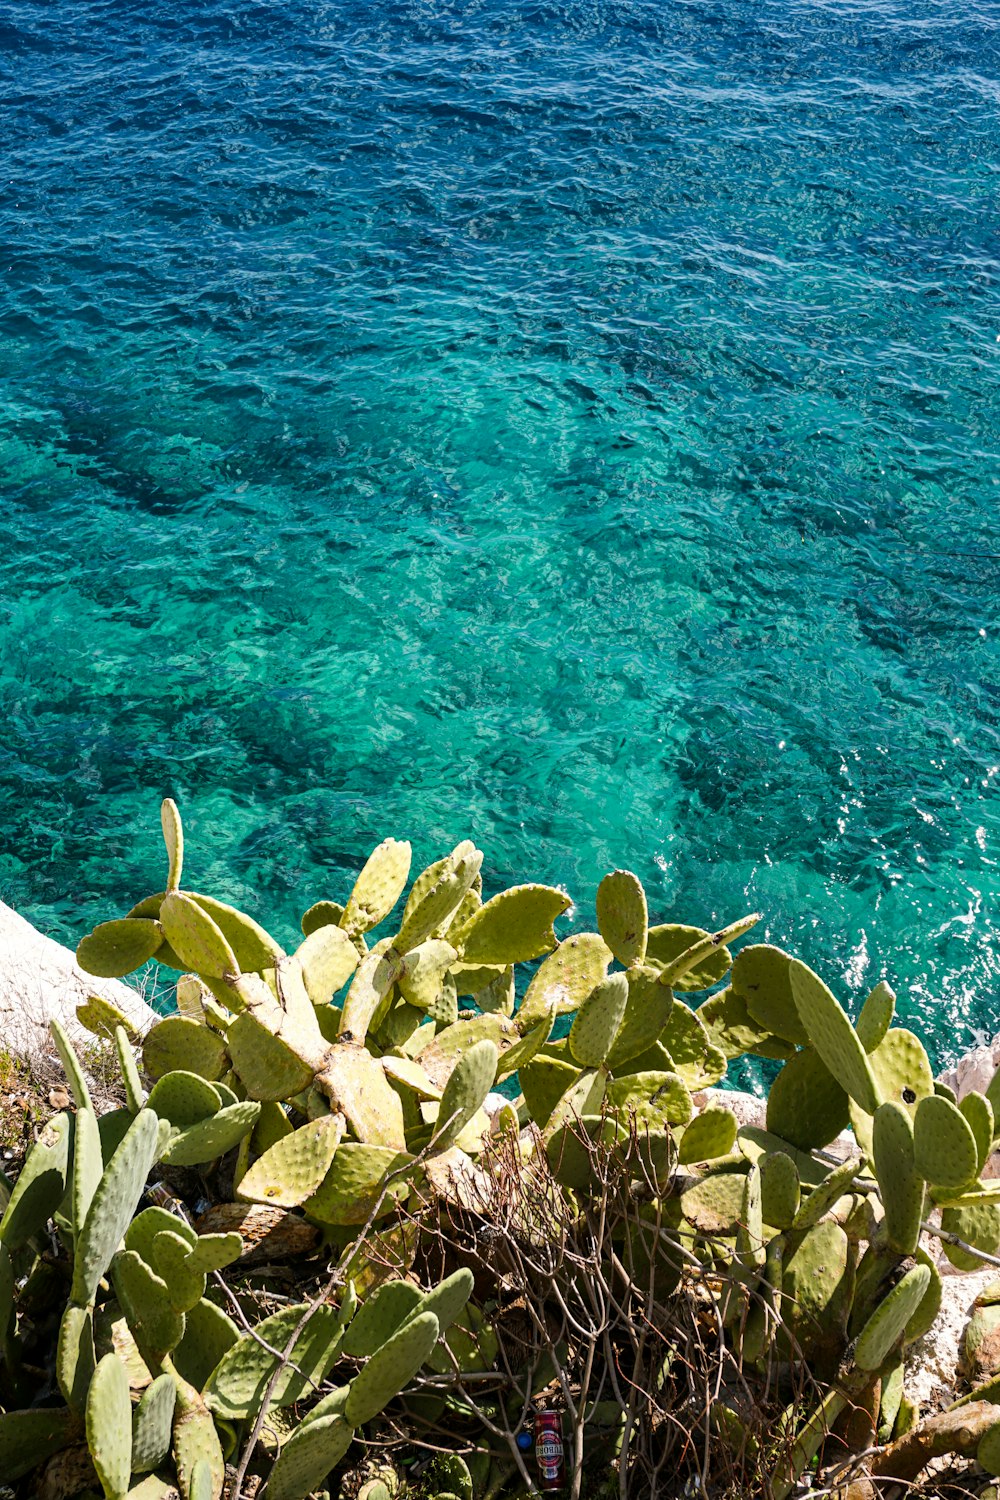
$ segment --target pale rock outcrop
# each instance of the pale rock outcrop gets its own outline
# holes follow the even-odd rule
[[[146,1031],[157,1016],[136,991],[120,980],[95,978],[84,973],[70,950],[43,934],[11,908],[0,902],[0,1048],[29,1060],[50,1047],[49,1022],[53,1017],[62,1022],[71,1036],[88,1036],[76,1019],[76,1006],[96,994],[115,1004],[141,1033]]]

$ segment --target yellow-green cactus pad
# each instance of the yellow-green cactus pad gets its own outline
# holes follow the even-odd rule
[[[577,1013],[569,1034],[569,1049],[573,1057],[582,1067],[599,1067],[607,1058],[625,1011],[629,993],[629,986],[625,973],[615,973],[600,982],[584,1001]]]
[[[408,1002],[438,1021],[445,1022],[456,1011],[457,991],[450,971],[457,958],[456,950],[446,941],[439,939],[430,939],[406,952],[399,971],[398,982],[400,992]]]
[[[160,1119],[166,1119],[173,1127],[182,1128],[215,1114],[220,1107],[220,1095],[215,1086],[200,1075],[184,1070],[175,1070],[160,1077],[151,1090],[148,1103]]]
[[[314,1120],[281,1138],[259,1157],[237,1186],[236,1197],[242,1200],[270,1203],[285,1207],[298,1207],[317,1191],[324,1179],[344,1133],[344,1119],[338,1114],[330,1114]]]
[[[253,1130],[261,1105],[252,1101],[242,1101],[225,1107],[213,1116],[171,1133],[161,1159],[171,1166],[194,1166],[212,1161],[228,1152]]]
[[[830,1171],[821,1183],[814,1187],[802,1201],[791,1226],[795,1230],[809,1229],[820,1221],[850,1189],[859,1168],[858,1160],[850,1159]]]
[[[786,1153],[794,1162],[803,1187],[816,1187],[826,1180],[829,1168],[808,1153],[799,1150],[781,1138],[761,1128],[752,1126],[743,1126],[738,1130],[737,1147],[749,1162],[759,1162],[766,1153],[780,1151]]]
[[[498,1081],[509,1076],[531,1062],[539,1053],[549,1040],[554,1026],[555,1018],[550,1014],[548,1018],[543,1020],[532,1030],[528,1032],[499,1058],[497,1077]]]
[[[358,877],[346,904],[340,926],[353,937],[364,934],[385,919],[395,906],[405,887],[409,873],[412,853],[410,843],[387,838],[372,852]]]
[[[609,1084],[607,1090],[608,1105],[626,1119],[634,1117],[640,1129],[660,1129],[667,1125],[686,1125],[692,1119],[693,1107],[690,1093],[684,1082],[675,1072],[643,1072],[615,1078]]]
[[[617,1071],[639,1056],[657,1041],[668,1021],[675,1003],[672,990],[661,982],[660,974],[655,968],[637,967],[627,971],[629,993],[623,1017],[607,1060],[608,1066]]]
[[[914,1126],[910,1115],[902,1105],[890,1101],[881,1106],[874,1116],[872,1139],[872,1155],[885,1213],[885,1224],[890,1243],[904,1254],[912,1255],[918,1244],[924,1209],[925,1193],[924,1179],[915,1165]]]
[[[170,891],[161,904],[160,919],[167,941],[183,967],[208,978],[218,979],[240,973],[240,966],[232,947],[215,920],[198,900],[184,893]]]
[[[603,1070],[593,1069],[583,1071],[557,1102],[542,1133],[543,1141],[547,1141],[560,1126],[571,1121],[599,1113],[603,1102],[607,1086],[607,1076]]]
[[[975,1179],[978,1168],[978,1150],[975,1135],[961,1111],[948,1100],[933,1093],[919,1102],[914,1119],[914,1151],[916,1170],[928,1183],[947,1188],[959,1188]]]
[[[5,1412],[0,1415],[0,1471],[6,1482],[11,1483],[27,1474],[47,1458],[63,1449],[69,1443],[75,1424],[71,1414],[66,1408],[41,1408]]]
[[[854,1362],[860,1369],[873,1372],[879,1370],[902,1339],[906,1326],[919,1307],[928,1289],[931,1279],[930,1267],[921,1264],[914,1267],[889,1292],[867,1322],[855,1345]]]
[[[484,988],[473,993],[474,1004],[482,1011],[499,1013],[508,1016],[513,1016],[516,999],[516,990],[513,966],[509,966],[493,979]]]
[[[605,977],[612,958],[611,951],[600,934],[583,932],[564,939],[553,953],[539,966],[529,984],[515,1018],[522,1034],[532,1029],[549,1014],[562,1015],[577,1010],[584,1000]]]
[[[596,901],[597,920],[601,935],[616,958],[626,969],[645,960],[648,926],[648,912],[645,892],[637,876],[626,870],[615,870],[604,877],[597,890]]]
[[[920,1040],[911,1032],[902,1028],[891,1028],[870,1054],[870,1062],[882,1100],[898,1103],[913,1117],[921,1099],[937,1092],[927,1054]],[[872,1129],[871,1116],[852,1100],[850,1108],[852,1126],[862,1152],[871,1159],[872,1150]]]
[[[711,997],[699,1006],[696,1013],[709,1036],[710,1042],[730,1060],[752,1053],[769,1040],[770,1034],[767,1028],[751,1017],[746,999],[730,985],[723,991]]]
[[[465,1052],[457,1062],[444,1087],[437,1114],[438,1126],[435,1131],[435,1149],[443,1151],[456,1142],[464,1129],[479,1111],[496,1078],[498,1056],[496,1046],[490,1040],[482,1040]]]
[[[786,1152],[777,1151],[764,1154],[759,1163],[761,1186],[761,1208],[763,1222],[779,1230],[789,1229],[800,1206],[801,1192],[799,1175],[794,1162]]]
[[[808,1034],[799,1016],[792,993],[790,971],[792,958],[778,947],[766,944],[756,944],[743,948],[734,962],[730,982],[732,988],[744,998],[750,1017],[772,1034],[800,1046],[808,1041]]]
[[[84,971],[97,977],[122,977],[141,967],[157,953],[164,941],[164,929],[157,920],[128,917],[100,924],[79,943],[76,952],[77,962]]]
[[[320,1223],[343,1225],[365,1223],[378,1199],[387,1175],[407,1165],[413,1159],[407,1152],[397,1152],[388,1148],[345,1141],[338,1148],[326,1177],[318,1190],[304,1205],[307,1215]],[[391,1211],[395,1198],[409,1191],[408,1174],[404,1174],[390,1184],[379,1213],[384,1214]]]
[[[542,1129],[547,1124],[558,1102],[580,1076],[579,1068],[569,1063],[541,1054],[522,1064],[519,1075],[522,1091],[531,1120]]]
[[[554,1176],[561,1185],[575,1191],[587,1188],[594,1182],[594,1166],[591,1152],[599,1147],[609,1148],[628,1140],[629,1134],[625,1126],[611,1118],[594,1115],[563,1122],[552,1132],[546,1143],[546,1155]]]
[[[883,1101],[869,1060],[848,1017],[826,985],[803,963],[794,959],[790,966],[791,989],[799,1017],[816,1052],[837,1081],[862,1109],[872,1115]]]
[[[252,1332],[245,1333],[225,1353],[207,1383],[203,1393],[208,1408],[221,1417],[237,1421],[255,1415],[265,1390],[280,1360],[270,1350],[283,1351],[307,1311],[307,1303],[282,1309],[256,1324]],[[293,1346],[290,1362],[282,1369],[271,1395],[272,1404],[280,1408],[297,1400],[325,1377],[337,1354],[343,1332],[338,1309],[322,1304],[315,1311]]]
[[[724,1077],[726,1070],[726,1055],[713,1045],[696,1012],[690,1010],[685,1003],[677,1001],[671,1008],[666,1022],[658,1037],[659,1043],[667,1049],[672,1061],[672,1070],[681,1077],[689,1089],[696,1091],[715,1085]]]
[[[381,1284],[362,1302],[344,1337],[341,1352],[351,1358],[368,1358],[376,1352],[422,1304],[424,1294],[414,1282],[394,1280]]]
[[[390,1082],[410,1091],[420,1100],[441,1100],[442,1089],[432,1081],[418,1062],[408,1057],[385,1054],[381,1060],[382,1066]]]
[[[491,1013],[460,1020],[430,1038],[415,1055],[433,1082],[443,1087],[454,1065],[464,1052],[484,1038],[494,1043],[501,1058],[519,1039],[520,1034],[513,1019],[495,1013]]]
[[[735,1233],[745,1210],[745,1176],[740,1173],[725,1172],[713,1174],[703,1178],[683,1193],[680,1200],[682,1213],[686,1221],[703,1234],[712,1235],[730,1235]]]
[[[234,1018],[227,1032],[226,1045],[233,1065],[251,1099],[274,1102],[291,1098],[308,1087],[314,1078],[313,1068],[287,1043],[273,1034],[249,1011]]]
[[[166,887],[167,893],[179,889],[182,873],[184,845],[182,821],[178,807],[172,799],[167,798],[162,801],[160,810],[161,826],[168,858],[168,874]]]
[[[314,932],[325,926],[339,926],[343,917],[344,907],[339,903],[327,900],[320,900],[312,905],[303,915],[300,922],[300,927],[304,937],[308,937]]]
[[[184,1381],[178,1380],[172,1445],[174,1463],[182,1500],[221,1500],[225,1476],[225,1464],[220,1440],[212,1416],[201,1395]]]
[[[304,1500],[322,1487],[323,1481],[349,1450],[355,1431],[353,1425],[337,1412],[301,1423],[282,1447],[268,1480],[268,1500]]]
[[[660,971],[674,964],[682,955],[690,953],[696,945],[709,944],[705,954],[688,970],[678,977],[673,987],[682,992],[695,992],[709,988],[723,979],[733,964],[732,954],[725,945],[712,947],[713,935],[700,927],[670,923],[652,927],[648,930],[644,963]]]
[[[783,1268],[783,1319],[790,1334],[805,1356],[826,1363],[838,1357],[846,1340],[847,1323],[854,1296],[854,1267],[851,1245],[843,1228],[829,1219],[810,1227],[785,1258]]]
[[[143,1394],[132,1418],[133,1438],[132,1473],[145,1474],[158,1467],[169,1452],[176,1399],[176,1386],[172,1375],[164,1374],[155,1379]]]
[[[132,1469],[132,1414],[127,1373],[124,1365],[115,1353],[108,1353],[96,1366],[88,1393],[86,1408],[86,1426],[87,1448],[106,1496],[113,1500],[118,1500],[126,1494]]]
[[[364,1042],[370,1026],[386,1000],[400,971],[399,958],[372,950],[362,961],[344,1000],[339,1026],[341,1034],[349,1034],[356,1043]]]
[[[571,904],[569,896],[559,890],[542,885],[524,885],[501,892],[481,907],[459,931],[451,930],[451,936],[466,963],[509,964],[529,961],[553,950],[558,942],[553,925],[554,920],[568,910]]]
[[[925,1293],[916,1310],[906,1325],[903,1336],[904,1345],[914,1342],[928,1333],[936,1321],[943,1302],[943,1281],[937,1266],[928,1253],[922,1247],[916,1251],[916,1257],[920,1264],[924,1265],[930,1270],[930,1279]]]
[[[805,1047],[786,1062],[772,1084],[767,1100],[767,1129],[803,1150],[822,1148],[834,1140],[849,1124],[848,1096],[812,1047]]]
[[[181,1070],[195,1073],[209,1080],[220,1078],[227,1068],[227,1044],[217,1034],[198,1022],[179,1016],[170,1016],[154,1025],[145,1037],[142,1050],[145,1069],[152,1078],[157,1079],[172,1071]]]
[[[956,1207],[947,1207],[942,1210],[941,1229],[957,1236],[967,1244],[992,1256],[1000,1254],[1000,1206],[993,1201]],[[944,1242],[942,1247],[947,1258],[958,1270],[968,1271],[979,1269],[984,1263],[980,1258],[956,1246]]]
[[[718,961],[724,953],[728,958],[728,945],[744,935],[760,921],[760,915],[755,912],[713,933],[708,933],[696,940],[662,967],[662,980],[678,990],[689,990],[707,970],[707,966]]]
[[[295,956],[301,965],[305,986],[313,1005],[326,1005],[351,977],[358,967],[359,957],[357,949],[347,934],[338,926],[327,924],[312,930],[298,947]]]
[[[884,1039],[891,1025],[894,1013],[896,997],[895,993],[885,981],[880,981],[870,992],[863,1005],[856,1024],[857,1033],[866,1051],[870,1054],[876,1050]]]
[[[738,1121],[733,1111],[721,1105],[712,1105],[705,1108],[691,1120],[684,1130],[679,1146],[678,1159],[682,1164],[705,1162],[727,1155],[734,1150],[738,1128]]]
[[[971,1091],[963,1097],[959,1104],[959,1108],[970,1127],[976,1140],[978,1157],[977,1172],[981,1172],[991,1152],[995,1128],[993,1110],[986,1096],[976,1091]]]
[[[113,1039],[116,1027],[122,1026],[131,1041],[137,1041],[140,1034],[135,1025],[111,1002],[99,996],[89,996],[86,1002],[77,1006],[76,1015],[80,1024],[93,1034],[103,1039]]]
[[[185,1333],[171,1355],[174,1365],[181,1377],[200,1390],[224,1354],[238,1339],[239,1331],[234,1321],[214,1303],[204,1299],[185,1315]]]
[[[97,1288],[134,1214],[158,1150],[159,1123],[154,1113],[147,1108],[136,1116],[107,1166],[94,1194],[87,1216],[77,1235],[74,1255],[71,1300],[80,1305],[87,1305],[95,1299]],[[15,1200],[12,1196],[10,1208],[14,1207]],[[5,1232],[2,1237],[10,1245]]]
[[[446,859],[419,876],[411,891],[395,943],[398,950],[403,953],[432,937],[443,935],[453,923],[463,901],[477,879],[482,862],[483,854],[467,841]]]

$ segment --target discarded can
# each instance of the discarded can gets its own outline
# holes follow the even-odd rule
[[[540,1480],[539,1488],[544,1492],[561,1491],[565,1482],[565,1456],[562,1432],[562,1423],[560,1414],[552,1409],[537,1413],[535,1420],[535,1457]]]

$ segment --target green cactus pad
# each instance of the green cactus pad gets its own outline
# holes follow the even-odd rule
[[[919,1102],[914,1119],[914,1153],[916,1170],[928,1183],[947,1188],[959,1188],[975,1179],[978,1168],[978,1150],[973,1130],[958,1108],[939,1095],[932,1094]]]
[[[434,936],[441,936],[452,924],[464,899],[477,879],[482,862],[482,853],[467,841],[442,862],[426,871],[414,882],[394,944],[398,951],[405,953]]]
[[[159,921],[143,918],[124,918],[99,924],[91,933],[82,939],[76,950],[76,960],[86,973],[100,977],[122,977],[140,968],[156,954],[164,942],[164,931]]]
[[[761,1176],[759,1166],[752,1165],[744,1180],[743,1203],[737,1229],[736,1257],[738,1265],[749,1271],[763,1267],[766,1258],[767,1244],[764,1228],[762,1210]]]
[[[85,1306],[94,1300],[99,1282],[106,1272],[113,1254],[133,1216],[157,1151],[159,1123],[153,1111],[145,1108],[137,1115],[104,1172],[76,1241],[71,1296],[74,1302]]]
[[[501,1055],[498,1062],[497,1081],[504,1079],[528,1064],[539,1054],[549,1041],[555,1022],[554,1016],[550,1014],[548,1018],[542,1021],[532,1030],[524,1034],[521,1039]]]
[[[745,998],[730,985],[724,991],[712,996],[698,1007],[696,1014],[704,1027],[712,1045],[716,1047],[730,1060],[752,1053],[769,1040],[770,1034],[767,1028],[751,1018]]]
[[[792,1228],[797,1231],[808,1229],[819,1222],[850,1189],[861,1164],[855,1159],[850,1159],[829,1172],[822,1182],[814,1187],[803,1200],[792,1222]]]
[[[338,926],[328,924],[312,931],[297,948],[295,957],[301,965],[304,983],[310,999],[314,1005],[326,1005],[351,977],[357,968],[359,960],[358,951],[348,935]]]
[[[494,1013],[462,1019],[433,1036],[430,1026],[425,1029],[429,1039],[415,1054],[417,1060],[434,1083],[443,1087],[458,1059],[473,1046],[483,1039],[491,1041],[496,1047],[501,1058],[519,1039],[519,1033],[513,1019]]]
[[[607,1085],[607,1077],[603,1070],[583,1070],[556,1104],[542,1133],[543,1143],[547,1141],[560,1127],[571,1122],[600,1112]]]
[[[926,1052],[918,1038],[911,1032],[902,1028],[891,1028],[869,1057],[878,1088],[882,1099],[900,1104],[913,1118],[920,1100],[937,1092]],[[851,1122],[861,1150],[870,1160],[872,1152],[872,1117],[852,1101],[851,1106]]]
[[[170,1135],[168,1143],[162,1154],[162,1160],[171,1166],[194,1166],[212,1161],[228,1152],[253,1130],[261,1107],[254,1101],[242,1101],[224,1108],[211,1118],[200,1121]]]
[[[103,1162],[106,1165],[120,1144],[134,1116],[133,1112],[128,1109],[119,1109],[100,1115],[97,1121]],[[161,1131],[167,1128],[161,1124]]]
[[[498,1055],[495,1045],[490,1040],[481,1040],[460,1057],[446,1083],[441,1098],[437,1118],[442,1123],[436,1133],[436,1150],[443,1151],[455,1142],[465,1127],[482,1107],[484,1101],[496,1078]]]
[[[767,1129],[803,1150],[822,1148],[834,1140],[849,1124],[848,1096],[813,1047],[805,1047],[784,1064],[771,1086],[767,1103]]]
[[[388,1402],[402,1391],[431,1353],[439,1333],[438,1320],[432,1311],[417,1312],[376,1351],[352,1382],[344,1410],[345,1417],[353,1426],[359,1426],[377,1416]]]
[[[119,1065],[127,1108],[134,1116],[144,1106],[145,1096],[138,1070],[128,1036],[123,1027],[117,1027],[114,1036],[115,1049]]]
[[[280,1139],[261,1155],[237,1186],[237,1198],[246,1201],[270,1202],[285,1207],[297,1207],[318,1190],[325,1177],[344,1132],[343,1118],[338,1114],[331,1114],[312,1121]]]
[[[451,928],[450,935],[465,963],[507,965],[531,960],[555,949],[558,941],[553,926],[553,921],[570,907],[572,901],[564,892],[542,885],[523,885],[500,893],[485,904],[459,929]]]
[[[791,988],[799,1018],[820,1058],[840,1085],[868,1114],[873,1115],[882,1099],[870,1062],[848,1017],[826,985],[805,965],[798,960],[792,960],[790,967]]]
[[[1000,1254],[1000,1205],[992,1202],[956,1207],[947,1207],[942,1210],[941,1223],[942,1229],[957,1236],[971,1246],[993,1256]],[[942,1247],[947,1258],[957,1269],[965,1271],[977,1270],[984,1264],[978,1257],[958,1247],[944,1242]]]
[[[783,1268],[783,1319],[788,1331],[805,1356],[825,1367],[837,1362],[846,1339],[847,1322],[854,1295],[853,1261],[848,1237],[841,1226],[828,1219],[811,1226],[785,1257]]]
[[[56,1355],[56,1377],[61,1392],[68,1405],[78,1417],[84,1413],[86,1396],[96,1363],[92,1307],[82,1308],[70,1304],[65,1309],[60,1323]],[[0,1331],[6,1326],[7,1318],[0,1312]],[[11,1270],[10,1291],[13,1292],[13,1275]]]
[[[321,1488],[326,1477],[347,1453],[354,1436],[354,1427],[339,1413],[312,1419],[298,1427],[284,1445],[275,1463],[268,1482],[268,1500],[304,1500]]]
[[[714,1173],[705,1177],[682,1193],[680,1201],[684,1218],[700,1232],[709,1235],[734,1235],[745,1211],[745,1176],[741,1173]]]
[[[969,1125],[976,1140],[978,1161],[977,1173],[981,1172],[991,1152],[995,1128],[993,1110],[986,1096],[976,1091],[971,1091],[962,1098],[958,1107]]]
[[[859,1014],[856,1026],[858,1036],[867,1053],[872,1054],[879,1046],[888,1032],[894,1015],[896,997],[895,993],[885,981],[880,981],[871,991],[865,1001]]]
[[[445,1334],[466,1307],[474,1288],[474,1276],[469,1268],[461,1267],[423,1295],[418,1309],[420,1313],[432,1312],[438,1321],[440,1335]]]
[[[729,1154],[734,1149],[738,1128],[737,1118],[731,1110],[721,1105],[713,1105],[705,1108],[691,1120],[684,1130],[680,1143],[678,1158],[682,1164],[706,1162]]]
[[[220,1107],[220,1097],[216,1088],[201,1075],[183,1070],[175,1070],[160,1077],[151,1090],[148,1101],[149,1107],[162,1119],[179,1129],[198,1122],[216,1113]]]
[[[628,1129],[615,1120],[597,1115],[591,1115],[564,1122],[554,1129],[546,1142],[546,1156],[554,1176],[561,1185],[575,1191],[587,1188],[594,1181],[594,1165],[591,1152],[594,1146],[612,1147],[629,1139]]]
[[[274,1035],[251,1013],[245,1012],[234,1019],[228,1028],[226,1044],[232,1063],[251,1100],[275,1102],[294,1097],[309,1086],[314,1076],[313,1068],[283,1039]]]
[[[171,1016],[155,1024],[147,1034],[143,1044],[143,1062],[148,1074],[155,1079],[177,1070],[189,1071],[209,1080],[221,1077],[227,1067],[226,1042],[204,1024],[179,1016]]]
[[[195,1306],[203,1297],[206,1289],[206,1273],[189,1260],[190,1246],[185,1238],[173,1231],[163,1230],[155,1236],[151,1250],[150,1268],[166,1285],[168,1298],[175,1311],[185,1313]]]
[[[740,1126],[737,1139],[737,1147],[749,1163],[759,1162],[765,1153],[777,1151],[783,1151],[793,1160],[803,1186],[809,1188],[819,1186],[828,1176],[829,1168],[808,1153],[799,1150],[781,1138],[761,1128],[752,1126]]]
[[[919,1307],[931,1283],[931,1271],[927,1265],[917,1265],[904,1276],[886,1296],[866,1324],[857,1341],[854,1352],[854,1362],[860,1369],[873,1372],[879,1370],[901,1340],[907,1325]]]
[[[377,1146],[344,1142],[339,1146],[325,1180],[316,1193],[303,1205],[308,1216],[320,1223],[343,1225],[365,1223],[373,1208],[387,1173],[394,1172],[412,1160],[408,1153]],[[408,1175],[404,1175],[390,1186],[380,1213],[388,1213],[392,1210],[395,1198],[404,1195],[409,1189]]]
[[[545,1127],[559,1101],[580,1076],[580,1070],[573,1065],[540,1054],[520,1067],[519,1079],[531,1120],[541,1128]]]
[[[185,1333],[185,1318],[180,1309],[174,1305],[165,1280],[135,1251],[125,1249],[114,1257],[111,1273],[116,1295],[127,1318],[129,1327],[144,1360],[155,1364],[179,1343]]]
[[[648,926],[648,912],[645,892],[637,876],[626,870],[615,870],[602,878],[596,894],[596,906],[598,925],[601,935],[616,958],[626,969],[645,960]]]
[[[169,1452],[176,1399],[176,1386],[172,1375],[164,1374],[155,1379],[144,1393],[132,1418],[132,1472],[140,1475],[156,1469]]]
[[[674,964],[682,955],[690,952],[695,945],[711,944],[714,935],[699,927],[671,923],[652,927],[648,933],[646,948],[645,964],[660,971]],[[734,962],[728,948],[722,946],[708,949],[703,957],[681,976],[672,987],[681,992],[695,992],[709,988],[723,979]]]
[[[124,1240],[126,1249],[134,1251],[147,1262],[151,1263],[153,1241],[158,1233],[168,1231],[178,1234],[184,1239],[189,1248],[193,1248],[198,1238],[194,1229],[183,1219],[160,1206],[156,1205],[145,1209],[134,1217],[126,1230]]]
[[[705,966],[729,955],[727,945],[744,935],[761,919],[755,912],[713,933],[708,933],[695,941],[679,954],[664,965],[661,976],[663,982],[678,990],[685,991],[693,988],[699,976],[705,972]]]
[[[761,1159],[759,1165],[761,1184],[761,1209],[763,1222],[779,1230],[788,1229],[792,1224],[799,1209],[801,1198],[800,1178],[795,1163],[785,1151],[766,1153]]]
[[[76,1017],[80,1024],[88,1031],[104,1040],[113,1038],[116,1027],[120,1026],[124,1028],[131,1041],[137,1041],[140,1034],[137,1028],[119,1008],[103,997],[92,994],[86,1001],[76,1007]]]
[[[880,1107],[873,1118],[873,1160],[885,1211],[885,1224],[890,1243],[904,1254],[914,1254],[918,1243],[925,1199],[924,1180],[916,1168],[913,1123],[910,1115],[902,1105],[890,1101]]]
[[[346,904],[341,923],[342,928],[352,937],[360,936],[383,921],[394,908],[406,885],[411,863],[411,845],[388,837],[371,854],[359,875]]]
[[[221,1444],[212,1416],[200,1394],[185,1382],[178,1380],[172,1444],[175,1467],[182,1500],[221,1500],[225,1476],[225,1467]]]
[[[249,916],[236,908],[198,892],[183,893],[208,916],[222,934],[236,958],[239,969],[245,972],[260,972],[272,966],[284,956],[284,951],[265,929]],[[190,967],[201,973],[212,973],[192,963]]]
[[[339,1029],[341,1034],[349,1034],[356,1043],[363,1043],[378,1014],[390,999],[396,979],[400,972],[400,962],[375,948],[362,960],[345,998],[340,1017]]]
[[[937,1266],[925,1250],[921,1248],[916,1251],[916,1257],[919,1263],[926,1266],[930,1273],[930,1279],[925,1293],[916,1310],[907,1323],[903,1335],[904,1345],[914,1342],[927,1334],[934,1324],[941,1310],[943,1299],[943,1281]]]
[[[578,1011],[569,1034],[569,1049],[573,1057],[582,1067],[599,1067],[608,1056],[625,1011],[629,993],[628,981],[624,973],[615,973],[600,982],[585,1000]]]
[[[166,888],[167,892],[175,891],[179,888],[182,874],[184,845],[182,820],[176,803],[170,797],[162,800],[160,812],[161,826],[168,859],[168,874]]]
[[[72,1436],[74,1423],[70,1412],[62,1407],[10,1411],[0,1414],[0,1473],[5,1483],[11,1483],[29,1473],[49,1457],[57,1453],[67,1445]]]
[[[668,1125],[685,1125],[692,1119],[693,1107],[690,1093],[684,1082],[675,1072],[643,1072],[615,1078],[607,1087],[607,1101],[609,1106],[625,1119],[634,1117],[639,1128],[656,1130]]]
[[[107,1500],[123,1500],[127,1493],[132,1465],[132,1424],[128,1377],[124,1366],[115,1353],[109,1353],[97,1364],[89,1389],[86,1407],[86,1430],[88,1450]]]
[[[441,939],[429,939],[406,953],[398,978],[400,992],[408,1002],[438,1021],[446,1023],[456,1006],[457,992],[450,971],[457,958],[456,950],[447,942]]]
[[[344,907],[339,903],[327,900],[322,900],[313,904],[302,916],[300,926],[303,936],[308,937],[314,932],[326,926],[339,926],[343,917]]]
[[[757,944],[743,948],[734,961],[730,982],[733,989],[744,998],[750,1017],[769,1032],[800,1047],[808,1042],[809,1036],[796,1008],[791,986],[791,957],[781,949],[769,944]]]
[[[184,1335],[172,1354],[173,1363],[180,1376],[198,1390],[202,1389],[213,1371],[226,1352],[239,1338],[239,1329],[233,1320],[213,1302],[204,1299],[186,1313]]]
[[[307,1310],[307,1303],[281,1309],[255,1325],[252,1333],[245,1333],[226,1351],[204,1388],[204,1399],[211,1411],[224,1418],[240,1421],[255,1414],[263,1393],[280,1361],[263,1344],[280,1353],[285,1349]],[[312,1390],[325,1376],[338,1354],[342,1332],[338,1310],[331,1306],[320,1305],[294,1343],[289,1365],[282,1369],[272,1395],[272,1404],[278,1407],[289,1405]]]
[[[551,1015],[566,1014],[577,1010],[583,1001],[606,976],[613,955],[601,936],[594,933],[581,933],[565,938],[557,948],[536,970],[515,1017],[519,1030],[525,1034]]]
[[[1000,1476],[1000,1422],[997,1422],[986,1431],[980,1440],[976,1452],[976,1460],[987,1473],[994,1476]]]
[[[92,1109],[83,1107],[77,1111],[74,1124],[72,1176],[72,1220],[74,1232],[78,1233],[85,1220],[104,1169],[101,1141],[97,1118]]]
[[[690,1090],[696,1091],[713,1086],[724,1077],[726,1070],[726,1054],[713,1046],[708,1035],[697,1014],[684,1003],[678,1001],[671,1008],[665,1025],[659,1035],[659,1043],[665,1047],[672,1060],[672,1070],[680,1076]]]
[[[215,921],[202,904],[192,896],[177,891],[165,896],[160,911],[160,920],[168,945],[183,967],[207,978],[221,979],[228,974],[239,974],[240,966],[232,947]]]
[[[364,1300],[344,1336],[341,1351],[346,1356],[362,1359],[369,1357],[390,1338],[421,1305],[424,1296],[419,1287],[409,1281],[388,1281],[378,1287]]]
[[[675,1004],[672,990],[661,982],[659,972],[651,967],[636,967],[627,972],[629,991],[623,1018],[606,1062],[612,1070],[619,1070],[627,1063],[639,1056],[657,1041],[668,1021]]]

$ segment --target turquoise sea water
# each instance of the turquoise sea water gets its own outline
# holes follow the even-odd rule
[[[0,8],[0,895],[64,941],[162,884],[157,799],[170,792],[187,815],[191,883],[247,906],[288,939],[304,906],[345,892],[357,863],[386,832],[411,838],[421,860],[472,834],[487,852],[487,887],[534,878],[567,883],[586,923],[598,878],[617,863],[640,873],[656,914],[711,925],[760,908],[766,934],[810,959],[852,1004],[884,973],[944,1063],[981,1030],[1000,1030],[998,507],[1000,500],[1000,13],[995,6],[922,0],[435,1],[407,3],[66,0],[59,6],[16,0]]]

